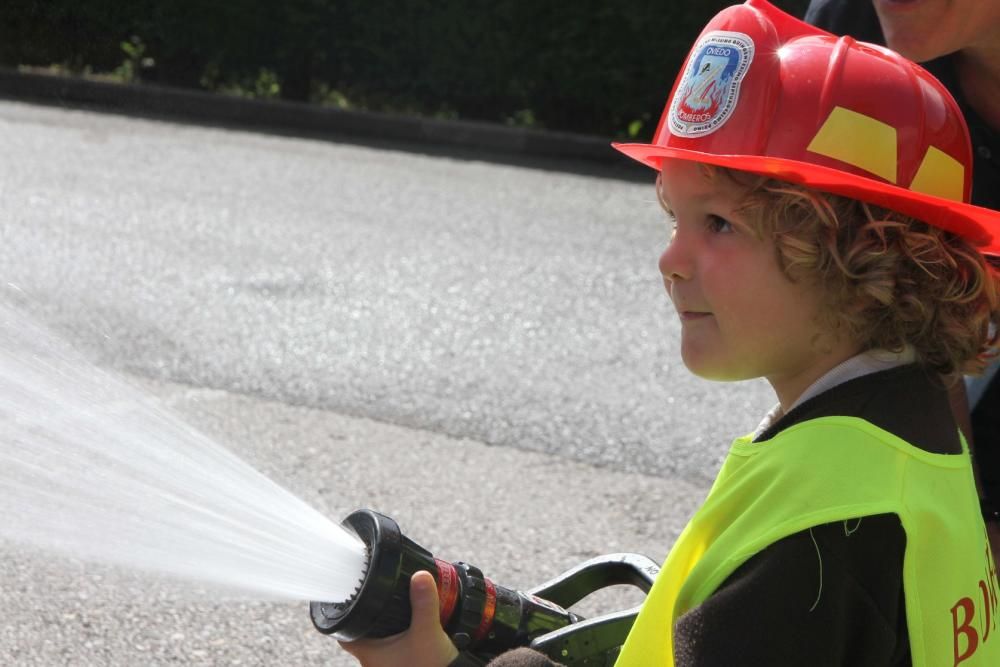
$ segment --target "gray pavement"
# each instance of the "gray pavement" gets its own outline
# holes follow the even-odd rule
[[[407,532],[445,557],[473,561],[507,585],[530,586],[593,554],[627,549],[660,558],[705,490],[732,436],[750,430],[773,400],[764,384],[716,385],[691,378],[677,358],[676,327],[655,266],[668,232],[649,185],[483,162],[0,102],[0,282],[18,285],[23,307],[110,369],[175,402],[181,413],[331,517],[363,505],[396,517]],[[17,664],[348,664],[309,624],[301,605],[186,599],[183,587],[7,548],[0,570],[4,609],[0,647]]]
[[[547,455],[485,445],[477,442],[227,392],[128,377],[133,382],[328,516],[341,517],[357,507],[373,506],[395,518],[405,533],[441,557],[475,563],[501,585],[529,588],[590,557],[613,551],[636,551],[660,559],[704,491],[702,486],[644,475],[611,472]],[[313,630],[306,604],[242,600],[136,574],[7,546],[0,549],[0,603],[4,612],[0,625],[0,663],[7,665],[354,665],[333,640]],[[589,614],[632,606],[642,599],[628,590],[603,593],[582,610]]]

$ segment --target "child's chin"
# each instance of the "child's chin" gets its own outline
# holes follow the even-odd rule
[[[748,366],[737,356],[729,353],[725,346],[708,336],[682,336],[680,348],[681,360],[690,373],[702,379],[714,381],[736,381],[748,379],[744,374],[738,372]]]
[[[705,380],[721,382],[734,382],[747,380],[755,378],[759,376],[743,373],[739,373],[735,369],[718,364],[714,364],[705,360],[691,359],[682,355],[682,359],[685,366],[691,373],[700,378]]]

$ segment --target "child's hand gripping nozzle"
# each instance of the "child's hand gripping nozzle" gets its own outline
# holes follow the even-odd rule
[[[529,646],[568,666],[612,665],[639,611],[635,608],[586,619],[566,609],[593,592],[609,586],[629,584],[648,592],[660,568],[648,558],[635,554],[614,554],[594,558],[529,591],[517,591],[495,584],[474,566],[461,562],[450,563],[435,558],[431,553],[403,535],[396,521],[371,510],[358,510],[342,522],[362,539],[368,551],[368,568],[355,595],[341,603],[313,602],[309,605],[313,624],[319,631],[345,641],[391,636],[407,629],[410,620],[409,581],[414,572],[427,569],[435,578],[440,596],[442,627],[470,663],[484,663],[498,654],[520,646]]]

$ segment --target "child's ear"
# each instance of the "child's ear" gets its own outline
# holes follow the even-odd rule
[[[850,329],[844,319],[854,319],[862,314],[866,308],[865,303],[853,303],[849,306],[841,309],[840,312],[847,311],[848,318],[843,316],[836,318],[824,317],[824,312],[828,313],[828,310],[819,312],[816,318],[817,332],[810,341],[814,350],[821,354],[839,353],[852,349],[860,352],[863,344],[849,333]]]
[[[821,354],[829,354],[833,352],[836,346],[837,337],[826,331],[819,331],[812,337],[811,344],[812,349]]]

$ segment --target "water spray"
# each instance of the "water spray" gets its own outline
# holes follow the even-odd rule
[[[88,358],[24,313],[6,304],[0,289],[0,517],[0,541],[98,563],[111,564],[217,588],[232,596],[283,600],[342,599],[350,596],[365,566],[365,545],[356,537],[208,436],[185,422],[160,401],[91,362]]]
[[[357,510],[341,522],[364,542],[367,552],[367,566],[360,584],[353,595],[342,602],[310,602],[310,613],[315,629],[343,641],[386,637],[404,631],[410,622],[409,579],[416,571],[427,570],[435,577],[441,602],[441,625],[470,665],[481,664],[510,649],[527,645],[570,667],[613,664],[638,612],[638,607],[586,619],[567,609],[595,591],[614,585],[632,585],[648,593],[660,567],[643,555],[623,553],[596,557],[527,592],[499,586],[470,563],[443,561],[403,534],[395,520],[371,510]]]
[[[592,559],[536,588],[524,592],[497,585],[472,564],[436,559],[429,551],[403,535],[395,520],[369,510],[354,511],[339,526],[132,386],[99,368],[36,322],[0,301],[0,513],[0,538],[81,558],[217,585],[231,591],[284,599],[311,600],[310,613],[316,629],[345,641],[390,636],[409,627],[409,580],[414,572],[425,569],[435,577],[442,603],[441,624],[469,665],[477,665],[514,647],[529,646],[571,666],[612,664],[638,612],[638,608],[586,619],[568,609],[591,593],[611,585],[630,584],[648,592],[659,569],[650,559],[634,554],[615,554]]]

